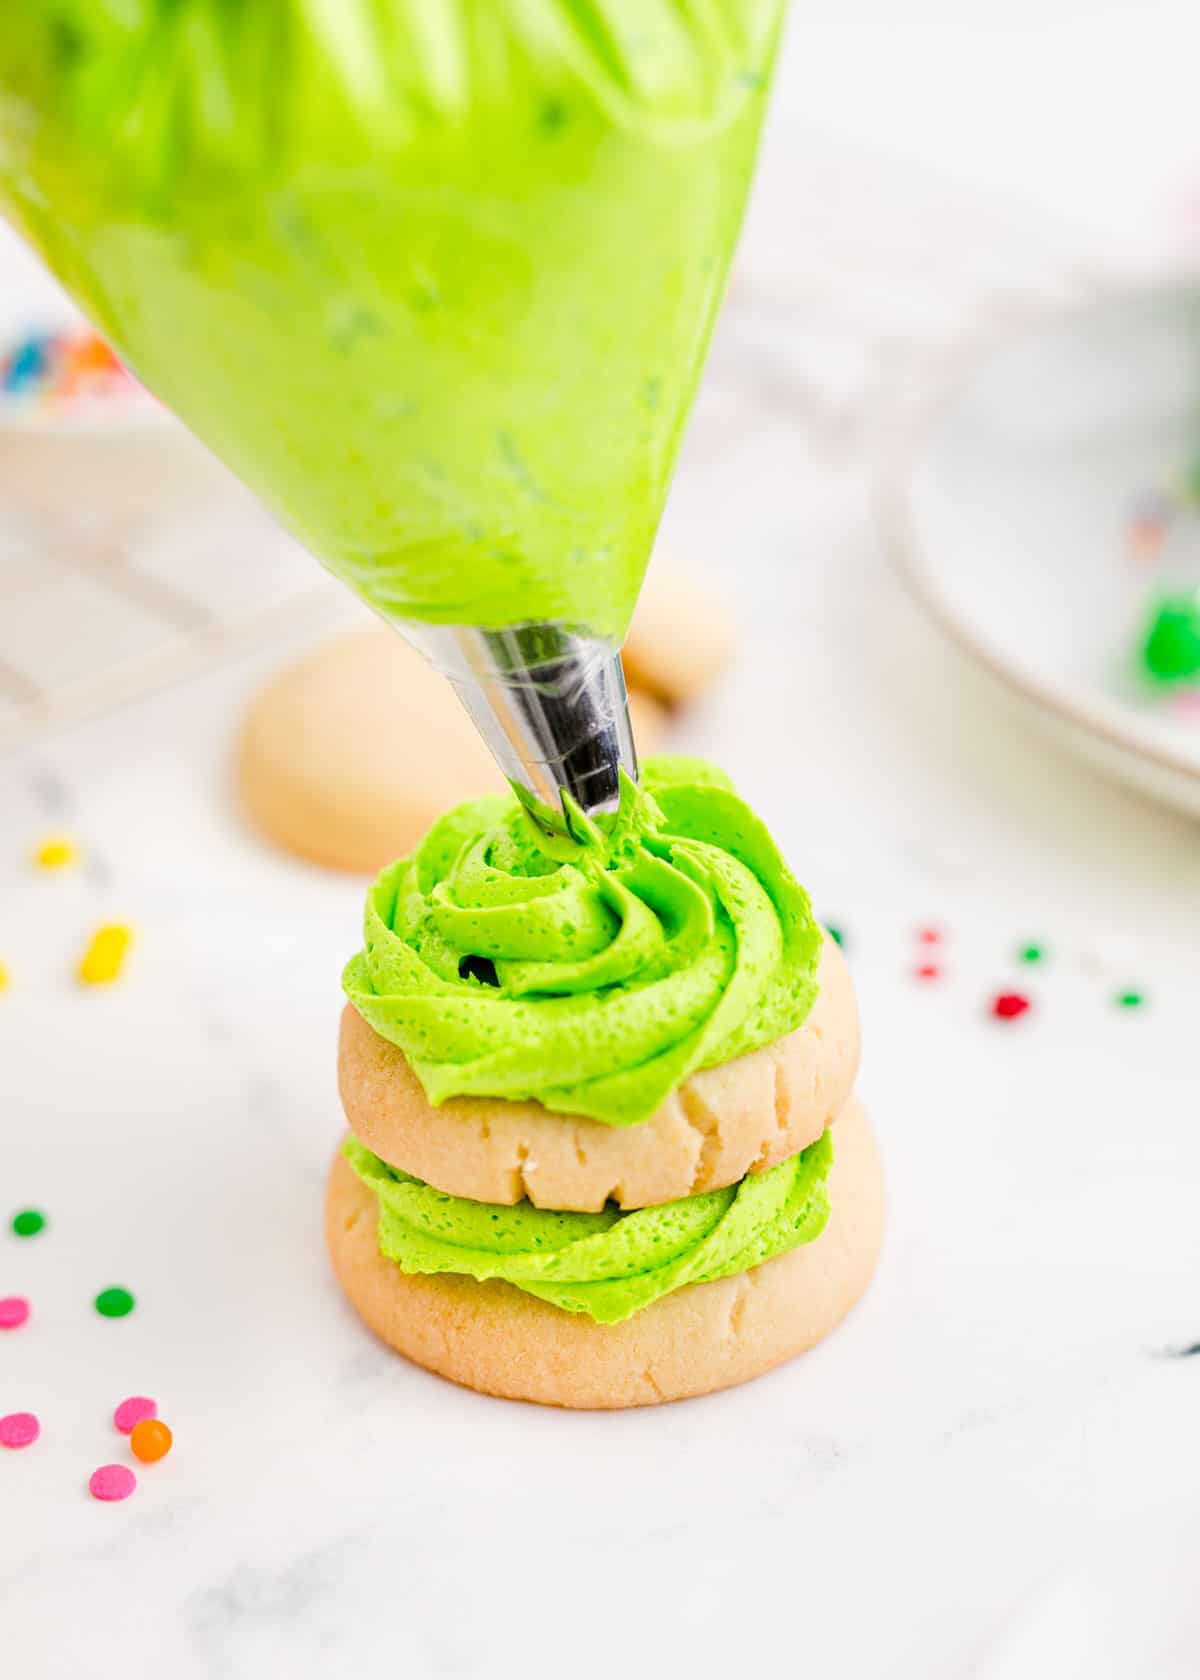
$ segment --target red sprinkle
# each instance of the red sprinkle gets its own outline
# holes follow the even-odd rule
[[[943,930],[939,927],[932,925],[927,925],[918,929],[916,937],[919,943],[926,945],[938,945],[942,943],[944,937]]]
[[[98,1468],[92,1474],[88,1482],[89,1491],[95,1499],[106,1502],[121,1501],[133,1494],[137,1484],[134,1472],[125,1465],[109,1464]]]
[[[999,993],[994,999],[991,1006],[991,1014],[998,1020],[1010,1020],[1018,1018],[1031,1009],[1031,1000],[1023,994],[1015,992]]]
[[[26,1298],[17,1296],[0,1298],[0,1330],[9,1330],[19,1328],[26,1323],[30,1315],[30,1303]]]
[[[915,970],[915,977],[924,981],[935,980],[941,977],[941,968],[935,963],[927,962],[918,965]]]

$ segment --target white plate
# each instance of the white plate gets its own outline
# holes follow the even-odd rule
[[[888,479],[883,502],[885,532],[918,599],[952,639],[1026,702],[1065,739],[1101,767],[1161,799],[1200,815],[1200,716],[1162,701],[1139,699],[1123,668],[1155,573],[1128,555],[1128,518],[1136,498],[1200,455],[1200,292],[1178,289],[1107,298],[1027,329],[987,353],[954,380],[905,464]],[[1200,577],[1200,520],[1173,538],[1172,553],[1191,545]]]

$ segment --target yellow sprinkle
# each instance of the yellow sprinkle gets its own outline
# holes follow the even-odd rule
[[[78,972],[79,979],[86,984],[107,984],[118,978],[133,937],[131,928],[122,924],[108,924],[96,930],[80,962]]]
[[[10,983],[9,970],[0,962],[0,993],[7,989]]]
[[[66,836],[53,836],[45,839],[34,851],[33,858],[35,865],[39,868],[47,870],[56,870],[69,867],[78,862],[79,852],[75,843]]]

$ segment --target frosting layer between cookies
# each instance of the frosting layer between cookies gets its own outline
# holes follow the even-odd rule
[[[415,853],[385,870],[367,893],[363,949],[347,966],[342,981],[349,999],[376,1032],[401,1048],[433,1105],[460,1094],[535,1101],[552,1110],[626,1127],[647,1120],[671,1091],[692,1073],[730,1060],[796,1029],[811,1009],[823,936],[767,830],[720,772],[698,760],[650,760],[639,789],[626,780],[618,813],[595,823],[578,817],[576,838],[546,836],[513,796],[484,798],[458,807],[434,825]]]
[[[736,1185],[659,1206],[623,1213],[611,1206],[598,1213],[560,1213],[521,1203],[511,1208],[447,1195],[386,1165],[351,1136],[344,1149],[351,1167],[378,1197],[380,1252],[407,1273],[466,1275],[480,1281],[501,1279],[568,1312],[586,1314],[601,1323],[618,1323],[681,1287],[743,1273],[819,1237],[829,1215],[826,1183],[834,1152],[828,1131],[814,1145],[762,1175],[748,1177]]]

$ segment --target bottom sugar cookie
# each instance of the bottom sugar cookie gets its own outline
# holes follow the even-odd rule
[[[339,1152],[331,1173],[327,1201],[327,1238],[336,1276],[360,1316],[383,1341],[419,1365],[460,1384],[496,1396],[579,1409],[618,1409],[696,1396],[745,1382],[814,1346],[837,1326],[863,1294],[876,1268],[884,1222],[883,1180],[875,1140],[860,1106],[851,1102],[834,1128],[835,1155],[828,1182],[830,1218],[819,1238],[747,1272],[679,1289],[617,1324],[600,1324],[585,1314],[568,1313],[504,1282],[477,1282],[461,1275],[407,1275],[378,1251],[376,1198]]]

